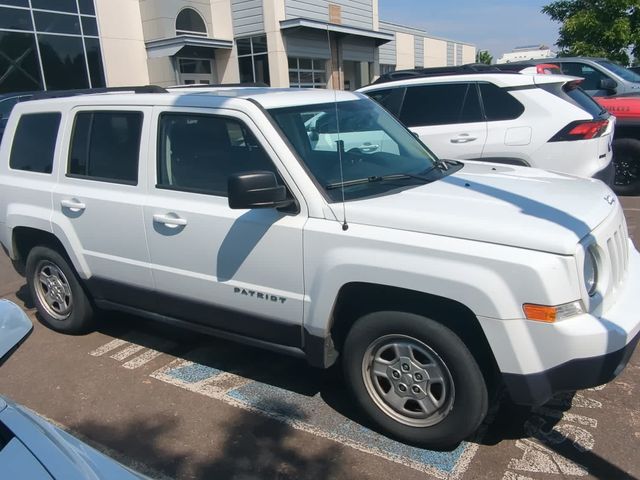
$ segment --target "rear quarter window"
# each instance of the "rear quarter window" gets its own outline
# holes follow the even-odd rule
[[[523,105],[507,91],[493,84],[487,83],[480,83],[480,91],[487,121],[513,120],[521,116],[525,109]]]
[[[58,112],[27,114],[21,116],[16,129],[11,150],[9,165],[11,169],[50,174],[52,171],[55,147],[62,114]]]

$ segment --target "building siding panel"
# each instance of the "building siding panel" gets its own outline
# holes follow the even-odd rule
[[[330,50],[326,34],[322,32],[306,32],[304,33],[290,33],[284,36],[285,46],[288,57],[313,58],[330,59]]]
[[[414,38],[415,46],[414,45],[415,65],[416,68],[424,66],[424,37],[416,35]]]
[[[447,66],[454,66],[455,64],[455,44],[452,42],[447,42]]]
[[[346,37],[343,41],[342,50],[343,60],[350,61],[373,62],[375,54],[375,46],[373,41],[364,39]]]
[[[456,65],[462,65],[463,63],[463,45],[460,44],[456,44]]]
[[[341,6],[341,22],[343,25],[367,29],[373,29],[373,9],[371,0],[336,0],[332,1],[324,0],[285,0],[285,14],[287,19],[294,18],[306,18],[323,22],[329,22],[329,3]]]
[[[258,34],[264,32],[264,21],[262,0],[231,0],[231,8],[233,24],[234,36],[238,37]]]

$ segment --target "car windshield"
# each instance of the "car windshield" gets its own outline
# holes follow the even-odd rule
[[[419,175],[428,171],[432,173],[431,179],[439,178],[432,167],[437,161],[434,155],[409,131],[384,109],[371,100],[363,99],[350,101],[283,108],[269,110],[271,114],[315,179],[334,202],[342,199],[342,190],[334,188],[336,183],[401,174]],[[425,183],[419,179],[406,176],[387,181],[369,182],[345,187],[345,199],[351,199],[383,193],[392,189]]]
[[[597,63],[608,69],[617,75],[625,80],[632,82],[640,83],[640,75],[618,64],[608,61],[598,61]]]

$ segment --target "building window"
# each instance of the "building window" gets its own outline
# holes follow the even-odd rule
[[[93,0],[31,0],[31,2],[19,0],[0,0],[0,93],[48,89],[94,88],[106,86],[98,29]]]
[[[206,24],[198,12],[191,8],[186,8],[180,11],[176,19],[176,35],[190,35],[207,36]]]
[[[259,36],[255,37],[235,39],[238,52],[238,56],[240,79],[240,83],[263,83],[269,85],[270,83],[266,36]]]
[[[288,57],[289,69],[289,78],[290,86],[296,88],[327,88],[326,69],[326,60],[302,58],[296,58]]]
[[[396,70],[396,66],[395,65],[387,64],[380,64],[380,75],[383,75],[394,72]]]

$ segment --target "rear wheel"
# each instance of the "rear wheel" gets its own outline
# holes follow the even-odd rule
[[[613,150],[614,156],[613,160],[615,169],[615,177],[613,189],[618,195],[637,195],[640,191],[640,140],[629,138],[620,138],[613,141]]]
[[[488,403],[488,393],[480,368],[472,355],[457,335],[441,324],[422,316],[401,312],[376,312],[364,316],[356,322],[348,334],[343,351],[343,364],[346,380],[357,401],[373,421],[388,434],[404,442],[431,448],[451,447],[475,432],[486,415]]]
[[[66,333],[81,333],[91,329],[94,323],[94,314],[92,306],[77,277],[75,272],[66,258],[56,251],[50,248],[42,246],[32,248],[27,258],[26,267],[26,279],[32,297],[38,311],[44,323],[54,330]]]

